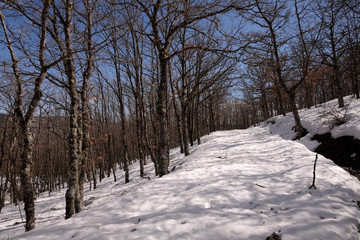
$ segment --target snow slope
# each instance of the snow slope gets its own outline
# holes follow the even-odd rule
[[[85,207],[84,211],[64,221],[64,191],[39,197],[37,201],[37,228],[29,233],[23,233],[23,224],[13,224],[21,221],[17,207],[6,206],[0,216],[0,240],[11,239],[145,239],[153,240],[180,239],[218,240],[225,239],[265,239],[273,232],[279,233],[283,240],[300,239],[352,239],[360,239],[360,210],[356,203],[360,200],[360,184],[358,180],[326,158],[319,156],[316,172],[316,190],[307,188],[312,184],[313,161],[316,155],[305,146],[312,148],[316,143],[310,142],[309,137],[299,141],[288,140],[293,137],[291,116],[273,118],[274,124],[266,123],[248,129],[216,132],[204,137],[201,145],[192,147],[190,156],[184,157],[179,154],[177,149],[171,150],[171,168],[175,165],[175,170],[162,178],[155,178],[151,164],[146,166],[146,173],[152,180],[138,178],[138,166],[132,166],[131,183],[112,182],[112,177],[103,181],[96,190],[86,192],[85,197],[91,204]],[[320,108],[301,111],[305,127],[311,130],[326,125],[319,116],[328,105]],[[348,121],[359,122],[360,102],[353,100],[348,112],[352,114]],[[345,129],[352,128],[357,135],[358,127],[348,124],[341,127]],[[118,172],[119,178],[123,172]],[[336,134],[340,131],[333,129]]]
[[[337,99],[333,100],[320,105],[316,107],[312,107],[309,109],[304,109],[299,111],[302,125],[308,130],[309,134],[304,138],[299,141],[308,146],[313,151],[317,146],[316,141],[311,143],[309,141],[312,136],[316,134],[323,134],[328,132],[332,133],[332,137],[337,138],[343,136],[352,136],[360,140],[360,99],[355,99],[349,96],[344,98],[345,106],[344,108],[338,108]],[[292,129],[295,124],[293,118],[293,114],[288,114],[285,116],[276,116],[263,123],[262,126],[265,127],[269,125],[269,131],[274,134],[278,134],[285,139],[293,139],[297,136]],[[340,125],[334,124],[340,120],[344,120],[346,122]],[[269,124],[274,122],[274,124]]]

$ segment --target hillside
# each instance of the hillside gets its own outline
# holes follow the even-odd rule
[[[201,145],[192,147],[190,156],[185,157],[181,156],[178,149],[171,150],[171,173],[161,178],[155,178],[152,164],[146,165],[146,173],[150,180],[138,177],[138,165],[132,165],[131,183],[113,182],[111,177],[100,183],[98,189],[85,192],[86,204],[85,210],[68,220],[64,220],[64,191],[41,196],[37,200],[37,228],[29,233],[23,233],[23,224],[15,224],[21,221],[18,207],[6,206],[0,216],[0,239],[155,239],[205,239],[209,240],[230,239],[265,239],[273,232],[279,234],[283,240],[300,239],[360,239],[360,221],[359,217],[360,183],[357,179],[331,161],[320,155],[317,162],[315,189],[308,189],[312,182],[315,153],[311,151],[320,144],[310,139],[315,135],[330,131],[333,137],[348,135],[360,138],[360,101],[347,97],[348,108],[342,112],[338,112],[335,101],[307,110],[300,111],[303,125],[311,133],[300,140],[294,141],[293,122],[291,115],[275,117],[257,126],[248,129],[216,132],[204,137]],[[346,123],[338,126],[333,124],[337,116],[344,116]]]

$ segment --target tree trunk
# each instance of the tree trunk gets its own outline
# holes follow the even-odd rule
[[[2,136],[1,143],[1,153],[0,164],[0,168],[4,169],[5,173],[1,174],[0,198],[0,214],[2,209],[5,205],[6,194],[8,190],[8,185],[10,177],[10,167],[9,169],[10,161],[10,156],[6,158],[5,157],[5,150],[6,146],[5,142],[7,137],[7,132],[10,128],[9,129],[9,124],[10,120],[9,119],[11,115],[9,114],[8,113],[6,120]],[[13,146],[17,145],[16,144],[17,138],[15,137],[11,137],[9,153],[9,155],[11,154]],[[5,182],[2,181],[5,176]],[[6,167],[4,167],[4,164],[6,164]],[[6,162],[3,160],[7,159]]]
[[[194,112],[195,110],[193,106],[189,110],[187,115],[187,119],[188,137],[188,142],[192,147],[194,144],[194,127],[195,129],[194,122],[194,116],[196,113]]]
[[[117,56],[118,55],[114,56],[114,64],[116,72],[117,90],[117,95],[119,103],[120,110],[121,126],[121,141],[123,148],[123,154],[122,158],[123,166],[125,173],[125,183],[127,183],[130,181],[129,178],[129,165],[128,146],[125,138],[126,130],[126,123],[125,110],[123,92],[122,84],[120,74],[120,70],[118,66],[118,63]],[[117,54],[116,47],[118,46],[114,45],[114,50],[115,54]]]
[[[182,101],[181,122],[182,136],[183,143],[182,143],[184,150],[185,157],[186,156],[190,154],[189,147],[189,133],[187,117],[188,111],[187,112],[187,107],[183,105],[186,105],[184,98]]]
[[[65,48],[61,48],[64,59],[63,62],[68,83],[68,91],[70,98],[70,130],[68,139],[69,143],[69,161],[68,184],[68,188],[65,195],[66,201],[66,210],[65,219],[69,218],[76,213],[76,203],[77,195],[79,192],[79,168],[81,152],[81,148],[79,148],[79,134],[83,135],[82,131],[79,127],[78,123],[79,115],[79,101],[77,89],[77,84],[75,72],[75,65],[73,52],[71,32],[72,30],[72,20],[73,2],[70,0],[65,1],[65,19],[63,22],[65,41]]]
[[[268,105],[266,97],[265,86],[262,86],[261,93],[261,103],[263,116],[263,120],[265,120],[269,118],[269,114]]]
[[[209,94],[209,122],[210,132],[214,132],[216,128],[215,127],[215,115],[213,102],[213,98],[211,93],[209,92],[210,96]]]
[[[128,148],[127,143],[125,137],[126,130],[125,121],[124,105],[122,100],[121,99],[120,108],[121,122],[122,134],[121,139],[124,151],[123,154],[123,160],[125,175],[125,183],[127,183],[130,181],[129,178],[129,163]],[[122,95],[121,93],[121,97],[122,99]],[[121,89],[120,91],[122,91]]]
[[[5,181],[4,184],[2,179],[1,178],[0,199],[0,214],[2,209],[5,205],[5,201],[6,193],[8,189],[9,176],[5,176]],[[2,177],[3,179],[3,176]]]
[[[26,222],[25,227],[26,231],[30,231],[35,228],[35,203],[34,205],[35,197],[35,192],[33,188],[32,177],[32,170],[33,158],[32,153],[33,155],[33,137],[29,127],[27,124],[21,126],[22,132],[23,133],[24,149],[22,154],[21,181],[22,186],[23,190],[23,198],[25,207],[24,208],[26,216]]]
[[[294,116],[295,123],[295,127],[297,136],[297,139],[299,139],[303,137],[306,132],[304,128],[302,126],[301,122],[297,108],[295,98],[295,93],[290,93],[288,94],[290,99],[292,111]]]
[[[96,189],[97,187],[97,177],[95,163],[91,163],[91,171],[93,183],[93,189]]]
[[[200,145],[201,143],[200,129],[199,114],[200,97],[199,93],[196,98],[196,101],[194,105],[194,112],[195,112],[194,116],[195,120],[194,119],[195,123],[195,132],[197,140],[197,144]]]
[[[351,70],[352,80],[352,84],[353,92],[354,96],[358,99],[360,98],[359,85],[359,79],[358,81],[359,76],[359,72],[357,64],[357,55],[353,54],[352,54],[351,58],[352,58]]]
[[[76,201],[76,213],[82,211],[84,203],[84,190],[85,176],[87,171],[86,167],[88,163],[90,144],[89,122],[88,89],[88,85],[93,72],[94,64],[94,53],[92,40],[93,20],[93,14],[92,10],[94,6],[91,7],[90,0],[83,0],[86,12],[86,40],[86,52],[87,56],[86,67],[85,71],[83,73],[83,82],[81,92],[81,139],[80,137],[81,144],[79,144],[80,151],[79,156],[79,186]]]
[[[69,145],[69,172],[68,185],[68,189],[66,193],[66,219],[70,218],[75,212],[75,206],[76,192],[78,192],[79,182],[78,183],[79,177],[78,178],[79,173],[78,168],[79,163],[78,128],[79,130],[78,123],[78,97],[77,93],[75,75],[75,71],[73,76],[68,76],[70,97],[71,101],[70,112],[70,122]]]
[[[167,87],[168,83],[167,79],[168,75],[167,69],[168,61],[165,57],[165,50],[163,50],[159,53],[160,73],[160,81],[158,91],[158,97],[156,105],[157,121],[156,126],[158,141],[157,151],[156,151],[159,170],[159,176],[161,177],[169,173],[168,169],[169,163],[169,156],[168,137],[168,133],[167,110]]]
[[[340,108],[344,107],[344,102],[343,98],[342,85],[340,74],[339,61],[339,57],[336,48],[335,31],[334,33],[335,24],[335,20],[332,15],[332,17],[331,21],[329,25],[330,35],[331,52],[332,56],[331,57],[332,63],[331,63],[333,71],[333,80],[335,87],[335,94],[338,100],[338,103]]]
[[[180,152],[181,154],[184,153],[184,147],[183,143],[184,143],[183,139],[183,135],[181,123],[182,120],[181,120],[178,108],[175,97],[176,94],[173,86],[171,86],[172,92],[172,99],[174,110],[174,112],[176,120],[176,125],[178,136],[178,143],[180,147]],[[170,84],[172,80],[170,78]]]
[[[135,99],[136,107],[135,105],[136,117],[136,129],[138,148],[139,157],[140,169],[140,176],[143,177],[145,176],[144,170],[145,160],[145,147],[146,145],[144,137],[145,129],[143,121],[143,116],[142,109],[139,97],[140,89],[136,88],[136,95]]]
[[[153,106],[152,95],[153,88],[154,84],[154,82],[152,82],[151,91],[150,89],[151,95],[150,93],[148,101],[149,103],[149,115],[150,121],[154,130],[154,137],[153,135],[154,140],[150,140],[150,133],[145,127],[146,131],[146,135],[145,133],[147,147],[150,154],[151,159],[154,164],[155,175],[158,176],[159,174],[159,168],[157,156],[157,145],[156,145],[158,141],[157,129],[157,125],[155,107]],[[155,78],[153,75],[153,79]]]
[[[342,84],[339,72],[339,66],[335,65],[336,66],[333,66],[334,77],[335,91],[336,96],[338,100],[338,103],[340,108],[344,107],[344,102],[342,90]]]
[[[85,163],[83,157],[82,151],[83,147],[82,148],[83,142],[83,119],[82,110],[79,103],[78,108],[79,106],[78,113],[78,126],[77,135],[78,141],[77,139],[78,146],[77,144],[78,150],[78,155],[79,159],[78,160],[78,178],[77,183],[78,181],[78,187],[76,188],[75,199],[75,213],[79,213],[82,210],[83,206],[83,186],[81,186],[85,179],[84,180],[85,174],[84,165]]]
[[[79,175],[78,167],[79,163],[78,144],[78,121],[77,123],[78,115],[78,102],[76,86],[75,80],[72,78],[69,79],[70,92],[71,96],[70,119],[70,123],[69,146],[69,163],[68,188],[66,192],[66,214],[65,219],[69,218],[76,213],[76,208],[75,204],[76,198],[76,193],[79,192],[79,184],[78,179],[79,181],[78,173]]]

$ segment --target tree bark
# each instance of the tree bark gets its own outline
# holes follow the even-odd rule
[[[304,128],[302,127],[301,122],[297,108],[295,98],[295,93],[290,93],[287,95],[289,95],[291,106],[295,122],[295,126],[297,137],[298,138],[300,138],[304,136],[305,132],[306,132]]]
[[[122,91],[123,91],[121,82],[120,75],[116,74],[118,75],[118,84],[119,98],[120,110],[121,126],[122,132],[121,136],[121,140],[123,147],[123,158],[122,156],[124,166],[125,176],[125,183],[127,183],[130,181],[129,178],[129,165],[128,146],[125,137],[126,131],[126,127],[125,110]]]
[[[64,60],[65,73],[67,77],[68,83],[68,89],[70,97],[70,120],[69,147],[69,165],[68,188],[66,192],[66,210],[65,219],[69,218],[76,213],[76,195],[79,191],[79,146],[78,131],[80,131],[78,124],[79,112],[79,102],[75,72],[75,67],[71,35],[72,27],[72,20],[73,2],[70,0],[66,0],[65,6],[66,14],[64,23],[63,21],[65,40],[65,49],[63,50]]]
[[[160,177],[169,173],[168,167],[169,165],[169,157],[168,134],[167,109],[167,92],[168,74],[167,70],[168,66],[168,60],[165,55],[166,55],[164,48],[159,54],[160,74],[160,81],[158,91],[158,98],[156,104],[157,121],[156,126],[158,138],[158,144],[156,153],[158,162],[159,169],[159,175]]]
[[[170,81],[172,93],[172,100],[174,111],[174,113],[176,121],[178,137],[178,143],[180,147],[180,152],[181,154],[184,153],[183,136],[181,123],[180,112],[179,114],[178,103],[177,105],[175,96],[178,94],[175,91],[172,81],[172,80],[170,76]],[[170,75],[171,77],[171,72],[170,71]]]
[[[35,197],[35,192],[33,188],[32,176],[33,154],[33,137],[29,127],[27,124],[21,125],[22,135],[23,133],[24,149],[21,158],[22,158],[21,177],[21,182],[23,190],[24,207],[26,218],[26,222],[25,227],[26,231],[32,231],[35,227],[35,203],[34,205]]]
[[[79,182],[78,192],[76,193],[75,212],[78,213],[82,211],[84,203],[84,190],[83,186],[85,182],[85,177],[87,169],[89,154],[90,144],[89,120],[88,91],[88,85],[93,72],[94,64],[94,58],[92,38],[93,20],[93,14],[92,10],[93,6],[91,6],[89,0],[83,0],[86,12],[86,39],[85,37],[86,45],[86,56],[87,54],[86,68],[83,74],[83,80],[81,92],[81,139],[80,137],[81,144],[79,144],[79,178],[78,182]]]
[[[189,155],[190,154],[189,147],[189,132],[187,119],[189,102],[187,94],[188,83],[187,82],[186,57],[185,52],[182,52],[181,57],[180,55],[181,71],[181,87],[180,94],[181,112],[180,117],[181,121],[182,137],[182,143],[185,156]],[[182,31],[181,41],[182,46],[184,49],[186,40],[185,36],[186,32],[186,28]]]

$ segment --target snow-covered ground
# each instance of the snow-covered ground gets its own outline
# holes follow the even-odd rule
[[[171,150],[171,169],[176,166],[173,172],[161,178],[155,178],[151,164],[146,166],[146,173],[152,180],[138,178],[138,165],[132,165],[131,183],[123,184],[122,172],[118,171],[120,182],[113,183],[112,178],[106,179],[100,183],[97,189],[86,192],[85,197],[91,204],[85,207],[84,211],[64,221],[64,191],[42,196],[36,200],[37,229],[24,234],[23,224],[14,224],[21,221],[18,207],[6,206],[0,216],[0,240],[13,239],[135,239],[143,240],[192,239],[206,240],[240,239],[265,239],[273,232],[279,234],[284,240],[299,239],[353,240],[360,239],[360,210],[357,204],[360,199],[360,184],[358,180],[326,158],[319,155],[316,172],[316,189],[308,189],[312,182],[315,153],[309,150],[314,148],[318,144],[310,140],[311,135],[329,130],[336,136],[351,134],[359,138],[360,101],[346,98],[347,103],[351,102],[347,112],[347,123],[333,128],[331,121],[332,117],[323,113],[334,109],[335,101],[319,107],[300,111],[304,126],[313,133],[299,141],[288,140],[294,137],[292,115],[277,117],[258,126],[243,130],[224,131],[216,132],[204,137],[201,145],[192,147],[190,156],[185,157],[181,156],[178,149]]]
[[[310,134],[299,141],[303,143],[313,151],[318,145],[316,142],[309,143],[310,139],[316,134],[323,134],[328,132],[332,133],[332,137],[337,138],[343,136],[352,136],[360,140],[360,100],[348,96],[344,98],[345,106],[344,108],[338,108],[337,100],[333,100],[315,107],[311,107],[310,109],[304,109],[299,111],[299,113],[303,127],[307,129]],[[290,140],[295,138],[297,134],[291,129],[295,126],[292,113],[285,116],[277,116],[270,119],[262,124],[263,127],[269,125],[269,131],[273,134],[279,134],[282,138]],[[340,121],[345,121],[345,123],[340,125],[335,124]],[[275,121],[275,124],[268,124]]]

